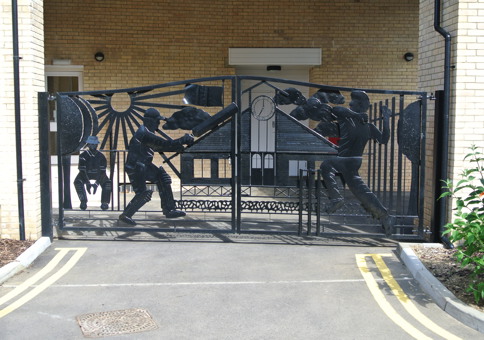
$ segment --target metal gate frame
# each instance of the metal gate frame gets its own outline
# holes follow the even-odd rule
[[[246,184],[243,177],[244,114],[251,114],[242,108],[242,96],[249,96],[249,104],[253,100],[250,96],[252,88],[242,91],[242,81],[256,82],[256,86],[267,86],[274,89],[275,93],[284,92],[285,87],[304,86],[317,90],[337,90],[343,92],[362,90],[371,95],[387,98],[373,104],[369,119],[377,125],[381,123],[376,113],[383,104],[393,111],[391,142],[391,148],[369,143],[366,149],[366,181],[371,189],[388,197],[391,204],[401,203],[408,189],[407,177],[408,165],[397,139],[397,116],[401,117],[411,99],[420,103],[420,117],[418,123],[418,156],[416,187],[413,192],[418,202],[417,210],[409,214],[398,211],[401,220],[410,220],[417,227],[409,234],[393,234],[393,239],[423,239],[423,219],[425,171],[425,138],[427,94],[423,92],[347,88],[273,78],[245,76],[223,76],[194,79],[142,87],[104,91],[92,91],[57,93],[55,98],[44,93],[39,94],[39,110],[48,110],[47,100],[59,102],[60,98],[80,98],[88,102],[95,111],[100,124],[91,130],[92,134],[102,136],[101,149],[110,156],[110,179],[114,176],[113,164],[121,165],[119,156],[125,154],[129,138],[139,120],[144,109],[153,107],[171,110],[181,109],[187,105],[172,104],[173,98],[177,99],[184,94],[184,87],[189,84],[198,84],[202,86],[219,86],[223,91],[221,108],[225,107],[227,102],[234,102],[239,108],[234,117],[214,127],[213,131],[229,130],[232,135],[229,156],[232,162],[231,179],[222,186],[230,192],[230,204],[222,209],[230,214],[230,228],[184,228],[182,220],[170,221],[170,227],[120,227],[114,222],[121,207],[105,212],[91,209],[87,211],[76,210],[66,205],[64,180],[69,157],[63,154],[63,139],[66,135],[62,124],[66,122],[69,113],[59,105],[57,114],[58,176],[58,202],[57,224],[60,231],[92,231],[181,232],[294,234],[313,236],[336,236],[385,237],[382,233],[362,232],[326,232],[321,222],[321,206],[325,198],[319,177],[316,183],[312,178],[321,176],[316,168],[310,168],[299,173],[298,184],[288,189],[299,193],[287,211],[270,211],[267,207],[248,212],[255,214],[286,214],[298,217],[290,230],[253,230],[243,225],[247,211],[245,197]],[[112,96],[121,93],[127,94],[130,99],[129,108],[123,112],[117,112],[111,105]],[[204,211],[204,200],[181,200],[177,206],[194,211]],[[180,171],[169,162],[177,155],[168,156],[162,155],[164,162],[170,166],[175,174],[180,177]],[[123,183],[127,183],[124,170],[118,169],[117,175],[123,174]],[[277,105],[276,109],[279,114],[289,114]],[[368,218],[364,213],[350,215]],[[166,138],[171,138],[159,129],[160,134]],[[390,164],[390,171],[385,170],[385,164]],[[147,210],[145,214],[157,212]],[[124,142],[124,149],[118,145]],[[41,116],[48,117],[45,111]],[[208,133],[199,139],[207,138]],[[183,196],[183,182],[181,190]]]

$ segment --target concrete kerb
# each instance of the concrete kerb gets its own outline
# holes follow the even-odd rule
[[[481,312],[465,304],[452,293],[438,280],[431,274],[421,262],[414,252],[412,248],[416,244],[408,243],[399,243],[398,248],[398,252],[401,259],[417,282],[418,282],[424,292],[431,296],[431,297],[438,306],[450,315],[464,324],[484,334],[484,313]],[[431,243],[421,244],[426,247],[442,247],[442,244]]]
[[[17,273],[28,267],[42,252],[50,246],[51,242],[50,237],[42,237],[39,239],[12,262],[0,268],[0,284],[1,284]]]

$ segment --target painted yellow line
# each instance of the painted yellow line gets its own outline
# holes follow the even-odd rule
[[[41,279],[55,268],[58,264],[65,256],[69,250],[60,248],[55,250],[60,250],[58,254],[45,266],[36,274],[27,280],[10,292],[4,296],[0,298],[0,306],[17,296]]]
[[[372,274],[367,266],[366,259],[367,254],[355,254],[358,267],[371,293],[380,307],[387,316],[396,324],[400,327],[411,336],[417,339],[432,339],[417,329],[411,324],[403,318],[397,312],[386,299],[384,295],[381,291],[377,283]]]
[[[29,292],[0,311],[0,319],[16,309],[20,307],[35,297],[59,279],[69,271],[78,261],[85,252],[86,252],[87,248],[60,248],[63,249],[67,249],[75,251],[74,255],[69,259],[67,263],[56,272],[45,280],[44,282],[37,286]]]
[[[391,272],[383,260],[382,255],[378,254],[371,254],[371,255],[384,279],[387,284],[391,289],[393,293],[398,299],[403,306],[407,311],[413,317],[424,326],[433,332],[441,336],[446,339],[451,340],[455,340],[462,339],[442,328],[436,324],[422,313],[416,307],[409,298],[404,292],[400,286],[396,281],[391,273]]]

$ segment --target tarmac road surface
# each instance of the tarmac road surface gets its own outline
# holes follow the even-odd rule
[[[90,337],[117,339],[391,339],[484,339],[484,335],[462,324],[440,309],[420,288],[396,254],[397,243],[353,240],[349,241],[294,237],[246,236],[200,236],[196,236],[126,241],[84,240],[56,240],[29,267],[0,286],[0,340],[39,339],[83,339]]]

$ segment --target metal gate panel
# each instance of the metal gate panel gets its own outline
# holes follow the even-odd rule
[[[332,107],[346,107],[352,92],[361,89],[343,88],[271,78],[243,76],[195,79],[137,88],[106,91],[60,93],[56,95],[58,134],[58,205],[56,214],[59,230],[132,231],[165,232],[267,233],[329,236],[385,237],[380,221],[362,208],[341,174],[335,177],[345,203],[335,212],[327,213],[330,202],[320,168],[321,163],[338,154],[335,120],[326,122],[314,109],[324,104]],[[382,145],[370,140],[364,149],[359,174],[363,181],[396,220],[391,238],[423,238],[422,213],[423,209],[424,157],[427,95],[421,92],[362,89],[370,96],[371,106],[367,112],[368,122],[382,131],[382,110],[391,110],[388,142]],[[149,181],[147,188],[153,191],[152,199],[133,216],[139,224],[133,227],[119,223],[118,218],[134,195],[132,185],[124,169],[130,140],[142,123],[143,115],[150,106],[169,118],[168,129],[158,129],[157,134],[169,140],[191,130],[196,141],[181,152],[161,152],[155,155],[154,163],[167,169],[173,180],[177,208],[187,212],[188,216],[177,220],[162,217],[157,183]],[[99,141],[99,151],[106,160],[106,173],[113,186],[108,210],[89,203],[85,210],[80,208],[73,183],[78,170],[72,160],[85,151],[88,136],[96,136]],[[275,142],[270,151],[259,152],[250,136],[251,124],[269,121],[274,125]],[[210,118],[189,127],[187,121],[176,121],[176,112],[202,110]],[[307,87],[311,97],[305,99],[294,87]],[[273,96],[260,95],[260,86],[271,89]],[[304,123],[304,115],[308,115],[311,124]],[[115,97],[124,98],[115,106]],[[251,82],[251,87],[244,86],[243,82]]]

